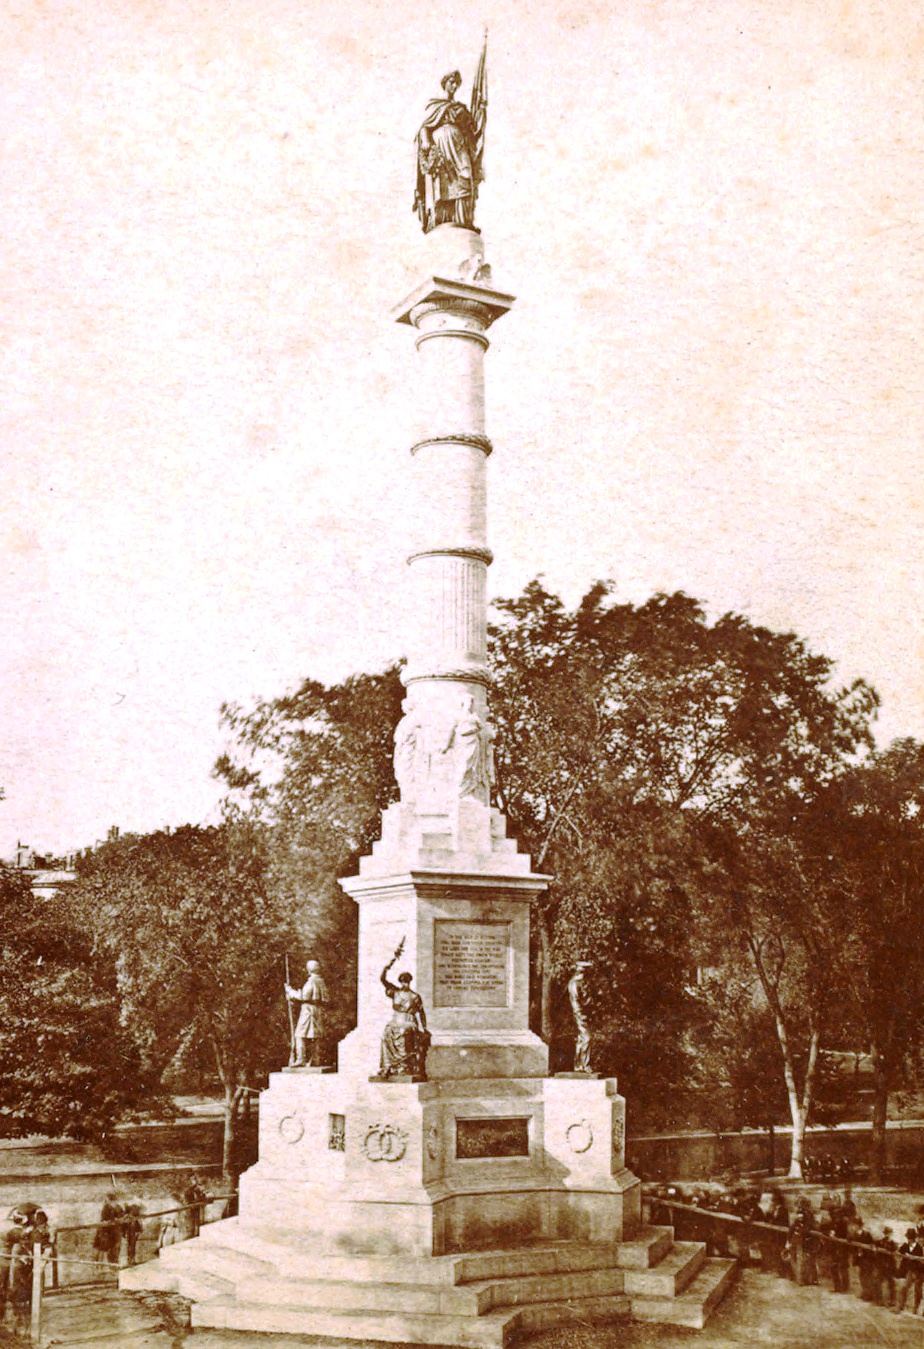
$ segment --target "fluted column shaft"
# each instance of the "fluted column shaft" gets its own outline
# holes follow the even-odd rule
[[[403,802],[422,814],[452,813],[463,799],[489,804],[492,769],[491,738],[485,692],[490,677],[487,664],[487,568],[492,559],[487,543],[486,460],[492,449],[485,431],[484,358],[489,344],[486,330],[513,304],[513,298],[491,288],[479,234],[446,225],[430,236],[440,267],[449,255],[458,264],[430,277],[396,310],[396,318],[416,330],[415,404],[418,414],[419,435],[411,448],[416,505],[412,513],[412,546],[409,558],[409,618],[406,713],[396,735],[396,772]]]

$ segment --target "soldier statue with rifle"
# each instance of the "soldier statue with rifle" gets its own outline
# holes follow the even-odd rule
[[[284,986],[290,1009],[290,1028],[292,1036],[292,1067],[320,1067],[321,1039],[324,1029],[324,1005],[330,1000],[327,987],[319,972],[321,968],[316,960],[308,960],[306,966],[307,980],[301,988],[291,987],[287,981]],[[294,1000],[301,1004],[297,1022],[293,1028],[291,1006]]]

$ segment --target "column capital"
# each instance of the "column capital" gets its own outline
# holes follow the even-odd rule
[[[467,306],[476,306],[484,314],[484,328],[488,327],[510,309],[516,300],[514,296],[477,284],[469,284],[434,275],[423,282],[392,311],[392,316],[396,322],[416,327],[414,311],[427,312],[419,307],[451,309],[455,304],[464,312]]]

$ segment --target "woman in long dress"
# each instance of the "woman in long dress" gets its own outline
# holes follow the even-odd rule
[[[418,174],[414,205],[425,233],[442,224],[450,223],[473,229],[478,186],[481,180],[486,96],[481,93],[476,79],[472,110],[454,97],[461,83],[461,74],[454,70],[441,81],[446,97],[429,101],[425,119],[419,130],[417,141]]]
[[[399,947],[395,955],[382,971],[381,979],[386,995],[391,999],[393,1011],[391,1019],[387,1024],[382,1035],[380,1061],[380,1078],[397,1076],[425,1077],[425,1060],[429,1043],[424,1006],[420,995],[411,988],[412,976],[408,973],[399,974],[397,987],[388,980],[388,973],[403,948]]]

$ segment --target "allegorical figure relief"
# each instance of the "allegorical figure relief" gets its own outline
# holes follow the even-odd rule
[[[568,984],[568,994],[577,1032],[575,1047],[573,1071],[583,1073],[591,1073],[590,1051],[591,1047],[591,1036],[588,1017],[589,1011],[589,991],[585,976],[586,969],[590,968],[590,962],[577,962],[572,976]]]
[[[324,1029],[324,1005],[330,1000],[327,987],[319,972],[320,966],[316,960],[308,960],[306,966],[307,980],[299,990],[285,984],[286,997],[292,1001],[298,1001],[301,1005],[297,1022],[294,1029],[294,1067],[318,1066],[320,1061],[321,1039]]]
[[[474,697],[468,695],[462,699],[461,713],[452,728],[445,752],[452,755],[452,775],[457,800],[476,799],[487,805],[490,800],[490,791],[493,780],[493,730],[488,722],[481,717],[476,709]]]
[[[441,80],[444,97],[431,100],[417,137],[417,181],[414,204],[425,234],[442,224],[451,223],[473,229],[478,187],[483,177],[482,165],[487,103],[486,53],[483,49],[472,90],[471,107],[467,106],[455,97],[462,82],[459,71],[452,71]]]
[[[493,727],[479,711],[472,695],[464,694],[456,707],[426,720],[413,709],[406,711],[395,731],[394,767],[402,802],[415,805],[425,799],[432,808],[448,810],[460,800],[475,799],[488,806],[494,780]]]
[[[388,973],[400,956],[404,948],[403,938],[393,956],[381,972],[381,979],[386,995],[392,1002],[392,1016],[382,1034],[379,1079],[386,1080],[398,1076],[406,1076],[426,1081],[425,1063],[430,1041],[424,1006],[420,995],[412,989],[412,974],[404,972],[399,975],[397,986],[388,980]]]
[[[426,775],[426,761],[427,755],[425,730],[416,712],[408,709],[399,722],[395,732],[394,768],[402,802],[415,803]]]

